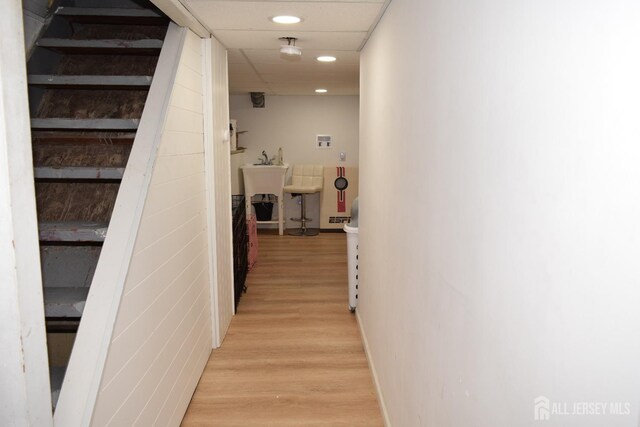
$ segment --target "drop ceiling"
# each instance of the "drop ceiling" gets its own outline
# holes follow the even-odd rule
[[[230,93],[264,92],[271,95],[313,95],[316,88],[324,88],[332,95],[355,95],[359,93],[359,52],[390,0],[336,0],[282,1],[206,0],[181,0],[187,9],[228,49]],[[296,45],[304,51],[301,57],[292,57],[281,54],[279,50],[282,42],[277,39],[285,36],[298,38]],[[273,23],[270,18],[280,15],[293,15],[302,18],[301,23],[288,25]],[[332,55],[338,59],[332,63],[322,63],[315,60],[319,55]]]

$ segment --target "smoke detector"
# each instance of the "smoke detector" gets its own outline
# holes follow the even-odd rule
[[[280,37],[279,40],[288,42],[286,45],[281,45],[280,53],[288,55],[297,56],[301,56],[302,52],[300,48],[295,45],[297,38],[293,37]]]

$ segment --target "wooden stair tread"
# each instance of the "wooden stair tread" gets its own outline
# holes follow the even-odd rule
[[[147,18],[160,18],[164,21],[168,20],[157,12],[150,9],[124,8],[87,8],[79,7],[59,6],[55,12],[56,15],[68,17],[115,17],[122,18],[126,17]]]
[[[125,168],[109,167],[44,167],[40,166],[34,168],[34,175],[36,179],[90,180],[121,180],[123,176]]]
[[[110,53],[126,54],[127,53],[135,54],[146,53],[159,53],[162,47],[163,40],[153,39],[130,40],[118,39],[103,39],[83,40],[55,38],[42,38],[36,42],[36,46],[64,52],[81,51],[99,54]]]
[[[108,225],[104,223],[86,222],[39,222],[39,235],[40,241],[53,242],[103,242],[106,236]]]
[[[148,88],[151,84],[152,80],[152,76],[122,76],[100,75],[52,75],[37,74],[28,76],[28,84],[35,86],[56,87],[89,88]]]
[[[139,119],[83,119],[61,118],[38,118],[30,120],[32,129],[41,129],[78,130],[136,130],[139,123]]]
[[[80,132],[71,130],[65,131],[53,131],[32,129],[32,140],[34,144],[91,144],[95,143],[118,144],[132,144],[135,138],[135,132],[126,131],[124,132]]]
[[[45,310],[45,316],[58,318],[63,317],[70,317],[74,318],[81,317],[83,312],[89,290],[89,287],[44,287],[43,291]]]

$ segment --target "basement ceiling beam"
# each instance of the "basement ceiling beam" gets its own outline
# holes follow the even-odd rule
[[[189,28],[195,33],[202,38],[209,38],[212,32],[200,22],[183,3],[178,0],[152,0],[152,3],[156,6],[171,19],[180,26]]]

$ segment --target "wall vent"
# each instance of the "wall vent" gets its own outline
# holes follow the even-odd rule
[[[254,108],[265,108],[265,93],[263,92],[250,92],[250,96],[253,107]]]

